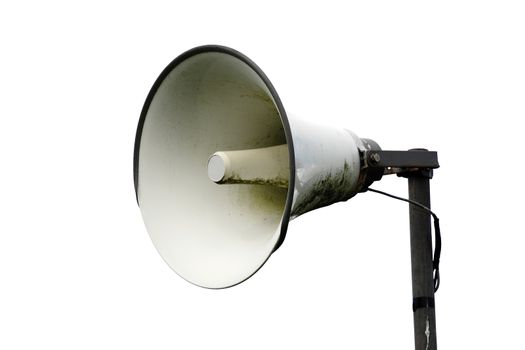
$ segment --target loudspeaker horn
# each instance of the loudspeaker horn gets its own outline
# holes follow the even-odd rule
[[[134,181],[137,200],[148,232],[157,250],[168,265],[187,281],[206,288],[224,288],[238,284],[253,275],[282,243],[290,220],[309,211],[341,201],[347,200],[381,177],[383,173],[369,169],[363,156],[365,151],[381,149],[373,140],[360,138],[350,131],[342,128],[316,125],[288,116],[274,87],[259,67],[244,55],[230,48],[219,46],[201,46],[185,52],[169,64],[157,79],[147,97],[140,117],[136,135],[134,155]]]

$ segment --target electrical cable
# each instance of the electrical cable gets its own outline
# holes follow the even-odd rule
[[[438,216],[433,212],[432,213],[431,209],[420,203],[412,200],[400,197],[378,190],[368,188],[368,192],[369,191],[384,195],[391,198],[406,202],[410,204],[414,205],[422,209],[431,215],[433,219],[434,224],[435,238],[435,246],[433,258],[433,270],[434,292],[438,291],[440,284],[440,278],[439,267],[441,251],[441,235]]]

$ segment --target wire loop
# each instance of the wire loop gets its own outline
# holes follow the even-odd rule
[[[441,234],[440,230],[439,219],[435,213],[431,211],[431,209],[420,203],[412,200],[400,197],[378,190],[368,188],[368,192],[369,191],[384,195],[388,197],[403,201],[416,206],[422,209],[431,215],[433,219],[434,224],[435,240],[435,245],[433,257],[433,271],[434,291],[435,293],[439,289],[440,283],[439,262],[440,264],[441,246],[442,245],[441,238]]]

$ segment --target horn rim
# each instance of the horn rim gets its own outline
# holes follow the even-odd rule
[[[278,110],[281,121],[285,132],[285,136],[289,153],[289,163],[290,173],[288,190],[281,225],[281,231],[272,252],[261,266],[249,276],[235,285],[243,282],[257,272],[265,263],[272,254],[281,246],[285,239],[293,202],[295,183],[295,156],[293,144],[293,139],[288,117],[280,98],[276,90],[270,80],[258,65],[245,55],[240,52],[229,47],[218,45],[205,45],[198,46],[186,51],[178,56],[168,64],[156,79],[147,96],[141,111],[135,136],[133,162],[133,177],[136,201],[140,208],[140,203],[138,197],[138,193],[140,149],[142,133],[147,114],[153,99],[162,83],[171,72],[180,64],[189,58],[199,54],[213,52],[222,53],[233,56],[249,66],[261,79],[268,89]]]

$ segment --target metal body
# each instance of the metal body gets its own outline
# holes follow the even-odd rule
[[[370,140],[363,140],[347,129],[310,123],[297,118],[288,117],[291,133],[289,137],[292,141],[295,161],[293,165],[295,172],[291,175],[294,177],[293,198],[290,220],[307,212],[341,201],[346,201],[363,189],[363,184],[367,174],[362,165],[363,161],[361,154],[367,151]],[[258,184],[288,188],[290,172],[288,143],[271,147],[225,151],[219,150],[212,155],[208,162],[208,173],[211,180],[218,184]]]
[[[358,193],[360,189],[361,165],[360,152],[364,147],[363,143],[360,138],[350,131],[342,128],[314,124],[289,116],[289,120],[293,142],[295,158],[295,183],[291,215],[291,219],[315,209],[341,201],[346,201]]]
[[[256,64],[237,51],[219,46],[203,46],[185,52],[169,64],[156,80],[147,97],[138,123],[134,154],[134,179],[137,201],[152,242],[168,265],[182,277],[199,286],[210,288],[224,288],[233,286],[251,277],[282,244],[290,220],[312,210],[349,199],[363,189],[367,179],[362,157],[364,152],[375,148],[346,129],[312,124],[287,116],[279,97],[269,80]]]
[[[410,221],[410,233],[411,255],[413,306],[415,346],[415,350],[433,350],[437,349],[436,340],[436,328],[434,298],[433,266],[432,253],[431,220],[429,213],[414,205],[410,205],[409,211]],[[430,183],[431,173],[419,172],[413,172],[408,177],[409,199],[430,208]]]

